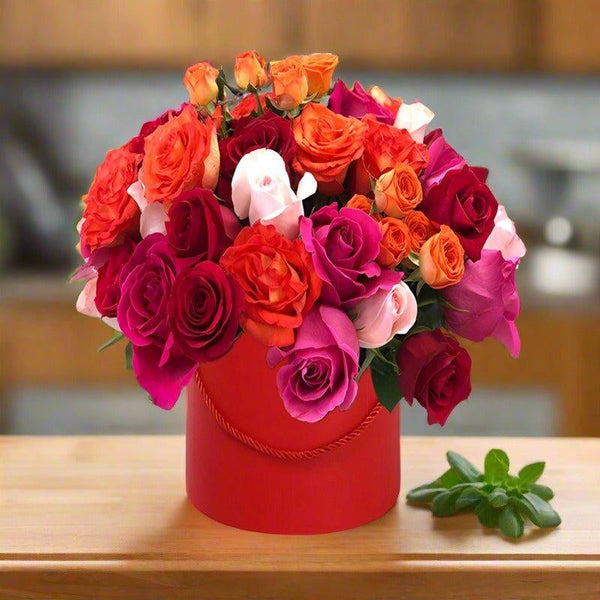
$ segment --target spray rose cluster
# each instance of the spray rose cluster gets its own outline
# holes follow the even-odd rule
[[[356,398],[358,378],[369,368],[380,400],[389,410],[403,397],[411,404],[415,398],[426,410],[429,422],[443,424],[454,407],[470,393],[470,357],[450,333],[475,341],[496,337],[516,357],[520,342],[515,323],[520,307],[514,274],[525,249],[511,221],[486,184],[487,170],[472,166],[446,141],[441,128],[426,132],[435,114],[419,101],[407,103],[376,87],[368,89],[333,79],[339,58],[327,52],[268,61],[252,50],[235,57],[234,84],[221,70],[204,61],[188,68],[183,79],[190,100],[144,124],[137,136],[107,153],[83,199],[83,215],[78,227],[83,264],[74,278],[86,281],[77,304],[79,311],[100,318],[118,331],[113,339],[126,338],[136,379],[159,407],[170,409],[201,363],[217,360],[230,350],[239,334],[252,336],[267,347],[267,363],[278,370],[276,375],[282,401],[291,416],[306,422],[317,422],[334,409],[347,410]]]

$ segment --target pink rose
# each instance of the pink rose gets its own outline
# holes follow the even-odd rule
[[[386,344],[397,334],[407,333],[416,321],[418,308],[416,298],[406,283],[401,282],[388,289],[381,289],[374,295],[359,302],[351,311],[356,317],[353,322],[357,332],[360,346],[364,348],[377,348]]]
[[[433,119],[435,115],[430,109],[420,102],[416,101],[410,104],[406,103],[402,103],[399,108],[395,119],[394,126],[399,129],[406,129],[417,143],[423,143],[426,128]]]
[[[483,250],[479,261],[475,262],[466,261],[464,276],[458,284],[444,289],[441,294],[454,308],[444,307],[444,315],[447,327],[459,335],[472,341],[479,342],[488,337],[495,337],[507,348],[513,357],[519,356],[520,348],[520,340],[515,321],[520,311],[520,301],[515,282],[516,259],[505,260],[499,250]]]
[[[421,177],[424,194],[430,187],[438,184],[450,170],[461,169],[466,164],[465,159],[455,151],[453,147],[445,140],[442,129],[435,129],[428,134],[424,139],[429,151],[429,161]]]
[[[288,363],[277,372],[277,382],[284,405],[289,414],[299,420],[311,423],[319,421],[328,413],[336,408],[343,410],[349,408],[356,396],[358,387],[355,380],[358,370],[359,345],[356,332],[352,323],[345,313],[338,309],[326,306],[315,306],[307,315],[297,332],[295,343],[287,348],[272,347],[267,354],[268,365],[273,367],[284,359]]]
[[[298,184],[297,194],[292,190],[289,177],[284,159],[275,151],[263,147],[252,151],[242,157],[235,169],[231,184],[231,194],[234,210],[240,219],[249,218],[251,225],[257,221],[265,225],[271,224],[289,240],[298,237],[299,219],[304,214],[302,201],[315,193],[318,185],[312,174],[306,172]]]
[[[525,255],[526,251],[525,245],[517,234],[514,222],[508,217],[505,206],[499,205],[497,213],[494,222],[494,227],[483,247],[484,250],[500,250],[505,260],[514,259],[520,259]]]

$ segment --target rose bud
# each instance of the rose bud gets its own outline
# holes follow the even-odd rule
[[[249,51],[237,55],[235,59],[234,75],[238,88],[245,90],[250,85],[257,89],[262,87],[267,83],[268,79],[265,61],[256,51]]]
[[[220,206],[212,191],[202,188],[197,188],[183,193],[172,203],[168,213],[168,220],[165,225],[169,246],[173,253],[185,264],[192,264],[204,260],[218,261],[226,248],[230,246],[241,228],[237,219],[230,209]]]
[[[317,188],[317,183],[312,174],[306,173],[299,182],[297,194],[292,190],[284,159],[275,151],[261,148],[244,155],[236,167],[231,184],[233,205],[235,212],[240,219],[249,219],[251,225],[257,221],[265,225],[271,224],[288,239],[297,238],[299,229],[299,218],[304,215],[303,200],[313,195]]]
[[[330,90],[333,73],[339,62],[339,58],[337,55],[328,53],[312,53],[314,54],[304,55],[300,57],[307,78],[308,86],[308,96],[322,97]]]
[[[216,99],[218,95],[218,86],[216,81],[220,71],[206,62],[201,62],[188,67],[183,78],[183,83],[188,91],[191,103],[196,106],[205,106]]]
[[[444,317],[447,327],[458,335],[477,343],[488,337],[492,337],[500,341],[509,351],[513,357],[518,357],[520,350],[520,340],[515,321],[520,312],[520,301],[515,281],[515,274],[518,258],[504,259],[500,250],[484,250],[478,262],[467,262],[462,280],[456,285],[445,289],[441,294],[454,308],[444,306]]]
[[[463,277],[465,269],[465,262],[464,251],[457,236],[449,227],[442,225],[440,232],[434,235],[424,243],[419,254],[420,273],[424,281],[432,288],[439,289],[457,284]]]
[[[416,321],[418,309],[416,298],[406,283],[401,282],[388,289],[381,289],[374,295],[361,301],[351,310],[351,314],[356,316],[353,322],[357,332],[360,346],[364,348],[377,348],[387,344],[396,334],[403,334],[409,331]]]
[[[273,83],[273,89],[275,96],[272,102],[281,110],[287,111],[298,107],[308,95],[308,83],[305,71],[300,58],[292,56],[280,61],[271,63],[271,75]]]
[[[423,213],[417,210],[415,210],[408,213],[403,219],[405,224],[407,225],[411,235],[411,250],[417,253],[420,251],[423,245],[436,231],[431,222]]]
[[[433,119],[435,115],[428,107],[419,102],[415,102],[410,104],[402,103],[398,110],[394,126],[399,129],[406,129],[417,143],[423,143],[426,127]]]
[[[209,261],[204,261],[180,273],[175,280],[169,304],[169,322],[175,339],[186,356],[199,363],[218,359],[230,349],[235,339],[239,325],[239,320],[244,304],[243,291],[232,277],[226,274],[219,265]]]
[[[382,233],[382,239],[380,243],[380,250],[377,258],[377,262],[384,267],[393,268],[397,266],[404,258],[408,257],[411,250],[412,242],[412,238],[408,226],[401,220],[391,217],[385,217],[379,221],[380,228]]]
[[[361,194],[356,194],[346,203],[346,207],[360,210],[371,216],[375,218],[378,216],[377,213],[373,213],[373,200],[372,200]]]
[[[467,399],[471,391],[470,375],[471,359],[468,353],[451,337],[438,330],[424,332],[408,337],[398,351],[397,360],[399,371],[399,387],[406,401],[411,405],[415,398],[427,410],[428,424],[438,423],[444,425],[448,417],[457,404]]]
[[[393,217],[400,217],[405,215],[415,208],[423,199],[422,190],[421,185],[414,170],[409,166],[405,164],[400,164],[393,169],[382,174],[377,180],[375,186],[375,201],[379,210]]]
[[[356,332],[352,323],[346,314],[340,310],[329,306],[316,306],[307,315],[297,333],[294,343],[286,348],[271,348],[267,355],[268,365],[273,367],[285,359],[288,363],[277,372],[277,384],[285,408],[292,417],[305,422],[312,423],[319,421],[328,413],[336,408],[344,410],[350,407],[356,396],[358,388],[355,378],[358,371],[359,346]]]

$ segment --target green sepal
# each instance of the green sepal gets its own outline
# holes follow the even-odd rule
[[[133,350],[131,342],[129,341],[126,346],[125,349],[125,363],[126,369],[131,370],[133,369]]]
[[[124,335],[122,332],[115,332],[115,333],[110,339],[105,342],[98,348],[98,352],[101,352],[111,346],[115,344],[126,337]]]
[[[398,374],[391,364],[376,356],[371,363],[371,373],[374,387],[379,401],[388,411],[392,411],[402,398],[402,394],[399,385]]]

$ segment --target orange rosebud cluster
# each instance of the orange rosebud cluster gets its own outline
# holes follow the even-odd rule
[[[201,62],[189,67],[184,74],[183,83],[188,91],[191,103],[196,106],[206,106],[217,98],[218,94],[218,88],[217,79],[220,72],[208,62]]]
[[[234,77],[239,88],[245,90],[250,85],[257,89],[263,87],[267,83],[268,79],[265,60],[256,51],[251,51],[242,53],[236,56],[234,70]]]

